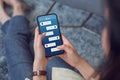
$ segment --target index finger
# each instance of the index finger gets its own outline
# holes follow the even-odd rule
[[[37,42],[39,34],[39,29],[40,28],[36,27],[35,32],[34,42]]]
[[[73,48],[73,46],[69,40],[63,35],[65,34],[62,34],[63,45],[64,44],[68,45]]]

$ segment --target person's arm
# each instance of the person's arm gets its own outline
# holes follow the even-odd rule
[[[83,59],[81,57],[80,61],[77,66],[74,67],[78,70],[79,70],[79,72],[83,75],[86,80],[92,80],[90,79],[99,80],[99,76],[100,77],[96,70],[87,62]]]
[[[59,57],[60,57],[69,64],[73,67],[75,67],[78,71],[79,69],[79,71],[83,76],[86,80],[91,80],[89,79],[93,77],[95,80],[95,78],[98,79],[96,77],[97,73],[96,75],[97,71],[95,69],[82,58],[79,56],[77,52],[73,46],[67,39],[64,35],[62,35],[63,43],[64,44],[56,48],[58,48],[61,50],[64,50],[65,51],[64,54],[60,55]]]
[[[45,36],[45,34],[39,34],[39,31],[38,26],[35,31],[34,45],[34,57],[33,70],[33,74],[35,71],[35,75],[37,71],[37,73],[38,74],[33,76],[33,80],[46,80],[47,75],[44,75],[44,72],[41,76],[40,72],[44,71],[45,72],[46,71],[47,59],[45,56],[45,53],[44,48],[42,44],[42,41]]]
[[[63,45],[58,47],[60,49],[65,51],[65,53],[61,55],[58,55],[69,64],[74,67],[78,69],[84,77],[86,80],[87,80],[92,76],[95,71],[90,65],[79,56],[72,44],[68,41],[66,37],[62,35],[63,43]],[[35,55],[33,67],[33,72],[35,71],[44,70],[46,69],[47,61],[46,56],[45,58],[45,53],[42,43],[42,39],[44,38],[45,34],[39,34],[39,31],[37,27],[35,33],[34,48]],[[33,80],[46,80],[46,76],[35,76],[34,75]]]
[[[33,72],[36,71],[40,72],[38,71],[42,70],[40,71],[46,71],[46,66],[42,66],[42,65],[46,65],[40,62],[38,61],[40,60],[35,60],[33,64]],[[40,75],[38,76],[33,76],[33,80],[46,80],[46,78],[47,76]]]

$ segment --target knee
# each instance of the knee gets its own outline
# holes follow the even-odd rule
[[[5,34],[6,38],[12,38],[10,37],[15,38],[28,37],[30,37],[30,32],[26,32],[18,31],[14,32],[16,31],[12,32],[9,32],[9,30],[6,35]]]
[[[20,42],[24,40],[29,40],[27,36],[23,34],[6,34],[4,38],[4,42],[7,43],[16,43]]]

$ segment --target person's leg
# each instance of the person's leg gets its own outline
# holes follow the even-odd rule
[[[6,56],[7,58],[8,68],[9,74],[11,78],[11,80],[24,80],[26,77],[31,78],[32,78],[31,73],[32,73],[33,57],[31,54],[29,46],[29,33],[28,28],[29,24],[28,26],[29,22],[23,17],[21,16],[17,16],[13,18],[12,18],[9,23],[9,28],[8,26],[7,34],[5,36],[5,44],[6,54],[7,52]]]
[[[32,33],[31,36],[29,45],[31,52],[32,55],[34,56],[34,47],[33,49],[34,41],[34,37]]]
[[[12,18],[8,21],[2,26],[2,29],[5,34],[5,40],[4,40],[6,52],[7,62],[8,66],[8,70],[10,78],[10,80],[25,80],[25,78],[32,78],[31,72],[32,73],[33,57],[31,54],[29,47],[29,38],[30,34],[29,29],[29,21],[24,17],[23,16],[24,10],[22,10],[22,4],[19,3],[18,0],[9,0],[11,5],[15,8],[14,9],[13,18]]]
[[[52,69],[53,67],[62,68],[66,68],[74,71],[79,74],[80,74],[78,70],[68,64],[59,57],[54,57],[53,59],[49,60],[46,68],[47,70],[48,75],[47,76],[47,80],[52,80]],[[61,74],[62,74],[62,73],[61,72]]]

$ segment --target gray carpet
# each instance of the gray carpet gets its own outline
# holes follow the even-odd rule
[[[101,39],[100,35],[102,31],[104,24],[104,20],[101,16],[95,15],[92,16],[85,24],[86,25],[81,26],[86,20],[90,14],[89,12],[80,9],[76,9],[63,5],[61,5],[57,3],[52,9],[50,12],[51,13],[56,13],[58,15],[60,24],[61,26],[61,32],[65,34],[69,40],[70,40],[77,50],[80,55],[91,64],[94,68],[98,69],[99,64],[105,60],[102,47],[101,44]],[[33,26],[37,25],[36,21],[36,17],[39,15],[42,15],[47,13],[50,7],[53,3],[52,1],[44,0],[24,0],[24,1],[29,7],[28,11],[25,13],[27,14],[26,16],[30,21],[30,26],[32,33],[35,27]],[[0,31],[0,80],[7,80],[8,76],[7,71],[8,73],[6,63],[5,52],[3,42],[3,38],[4,36],[1,30]],[[12,9],[8,7],[6,7],[6,8],[10,15],[12,13]]]

